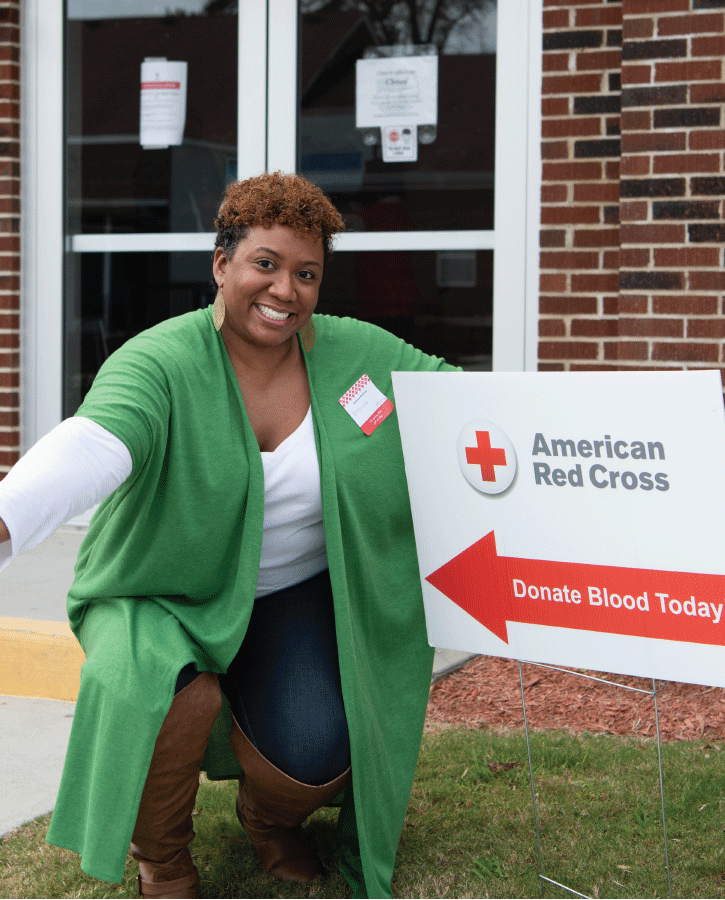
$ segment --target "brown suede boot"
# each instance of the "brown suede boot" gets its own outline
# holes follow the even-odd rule
[[[232,728],[231,745],[244,771],[237,800],[237,816],[254,847],[263,868],[281,880],[306,883],[325,873],[324,867],[319,857],[306,842],[300,826],[309,815],[337,795],[349,780],[350,768],[332,781],[320,786],[308,785],[297,781],[281,771],[265,758],[249,740],[235,721]]]
[[[141,897],[168,898],[198,898],[199,876],[187,846],[193,838],[192,814],[199,785],[199,775],[211,729],[221,707],[221,694],[216,675],[205,671],[176,695],[158,736],[143,792],[131,845],[131,854],[139,864],[139,892]]]

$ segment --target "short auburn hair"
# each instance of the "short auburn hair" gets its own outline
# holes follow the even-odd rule
[[[288,226],[298,233],[322,240],[325,256],[332,252],[332,237],[345,228],[342,218],[333,204],[320,188],[299,175],[274,172],[231,183],[227,188],[214,223],[217,231],[214,247],[221,247],[228,259],[232,257],[240,241],[245,239],[250,228],[260,226],[270,227],[276,224]]]

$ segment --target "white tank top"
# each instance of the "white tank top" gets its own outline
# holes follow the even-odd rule
[[[264,470],[265,492],[263,536],[259,574],[255,596],[259,597],[298,583],[311,577],[328,568],[322,517],[321,488],[311,409],[298,429],[273,451],[261,453]]]

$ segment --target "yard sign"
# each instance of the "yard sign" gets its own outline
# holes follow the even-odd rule
[[[412,507],[430,644],[434,646],[558,665],[725,687],[725,421],[719,372],[501,373],[394,373],[393,381]]]

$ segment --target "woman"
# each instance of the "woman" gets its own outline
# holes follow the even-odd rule
[[[449,368],[372,325],[314,314],[326,257],[343,220],[321,191],[300,177],[276,173],[230,185],[218,213],[213,272],[219,291],[213,307],[171,319],[130,340],[104,364],[78,413],[35,447],[2,483],[0,509],[15,555],[75,512],[105,495],[80,551],[68,604],[69,620],[86,654],[64,772],[48,841],[80,853],[83,870],[106,881],[121,881],[127,847],[138,861],[141,896],[197,897],[199,877],[189,852],[194,802],[208,741],[225,694],[232,712],[226,731],[242,771],[236,812],[264,867],[284,880],[309,881],[323,871],[298,828],[309,814],[344,791],[338,829],[342,847],[340,865],[357,896],[389,896],[394,858],[405,815],[427,700],[433,654],[426,639],[418,571],[390,372]],[[59,497],[35,534],[20,512],[48,494],[48,480]],[[32,459],[58,460],[44,484]]]

